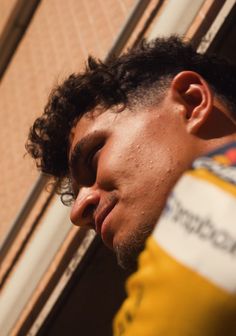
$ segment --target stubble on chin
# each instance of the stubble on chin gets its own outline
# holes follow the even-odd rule
[[[114,251],[116,255],[118,264],[120,267],[131,272],[133,272],[137,270],[137,266],[138,258],[139,254],[144,250],[146,240],[151,233],[153,229],[153,227],[149,225],[145,225],[144,227],[140,228],[135,232],[130,234],[124,241],[120,243],[116,246],[114,246]]]

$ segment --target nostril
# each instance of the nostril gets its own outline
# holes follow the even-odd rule
[[[72,209],[71,212],[70,218],[71,218],[72,223],[79,226],[88,225],[89,222],[93,223],[94,221],[94,212],[100,201],[100,193],[92,188],[81,188],[81,189],[76,199]]]
[[[87,206],[84,210],[82,214],[82,218],[85,218],[91,215],[92,215],[95,210],[96,206],[93,204],[89,204],[91,205],[87,205]]]

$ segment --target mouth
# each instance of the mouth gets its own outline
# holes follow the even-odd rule
[[[113,197],[109,199],[108,202],[104,202],[107,203],[100,208],[102,209],[98,209],[97,213],[95,216],[95,226],[96,232],[100,235],[101,235],[102,227],[105,220],[116,205],[117,201],[116,197]]]

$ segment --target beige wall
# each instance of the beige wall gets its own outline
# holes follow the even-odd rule
[[[0,0],[0,36],[1,34],[3,29],[11,13],[12,9],[13,9],[15,4],[16,4],[17,0]]]

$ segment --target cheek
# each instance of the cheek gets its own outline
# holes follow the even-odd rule
[[[144,202],[149,208],[153,206],[158,207],[162,207],[170,190],[171,190],[182,171],[181,164],[180,167],[178,161],[173,152],[159,147],[155,149],[150,147],[146,149],[144,154],[140,156],[139,161],[135,163],[136,165],[135,169],[136,193],[136,197],[139,197],[141,203]]]
[[[116,188],[125,183],[129,184],[134,178],[135,173],[134,170],[134,166],[139,166],[134,163],[134,161],[138,161],[133,156],[126,153],[117,153],[113,152],[112,155],[104,156],[99,163],[97,174],[97,181],[101,183],[109,183]]]
[[[99,158],[99,162],[97,174],[97,179],[100,181],[109,181],[115,183],[117,187],[121,184],[126,184],[128,186],[134,185],[138,188],[143,188],[147,191],[147,185],[151,185],[154,180],[164,181],[166,176],[171,170],[174,159],[170,154],[167,148],[162,150],[161,147],[152,146],[150,142],[146,145],[141,144],[137,141],[129,144],[127,143],[123,146],[113,146],[105,150]]]
[[[127,162],[126,155],[119,151],[119,152],[114,148],[106,148],[101,154],[98,161],[97,170],[97,174],[96,179],[98,184],[102,189],[109,190],[119,189],[123,179],[127,179],[129,174],[129,170],[126,163]]]

